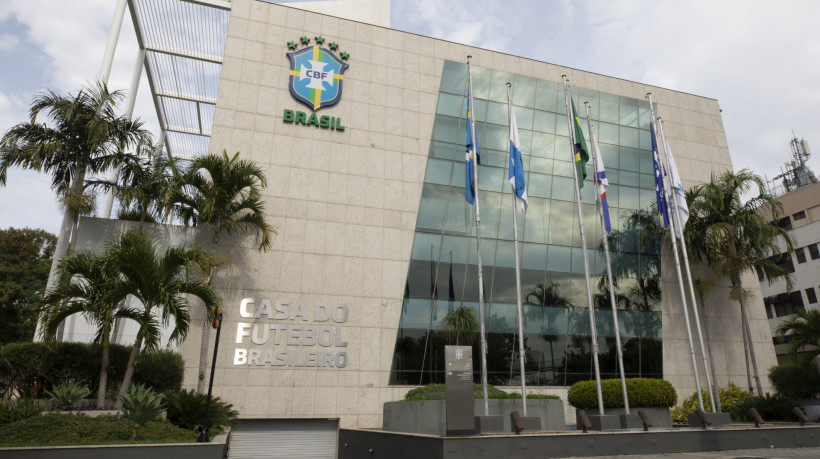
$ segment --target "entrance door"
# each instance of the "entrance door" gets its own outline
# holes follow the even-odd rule
[[[278,420],[241,420],[239,425],[231,431],[228,458],[233,459],[275,459],[307,458],[316,459],[336,459],[337,455],[338,429],[338,421],[322,419],[282,419]]]

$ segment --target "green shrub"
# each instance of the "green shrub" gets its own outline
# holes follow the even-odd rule
[[[72,381],[71,383],[63,384],[56,386],[52,392],[46,391],[46,392],[50,397],[52,405],[55,409],[70,410],[74,404],[85,398],[90,394],[90,390]]]
[[[192,389],[187,391],[181,390],[167,395],[167,419],[172,422],[182,427],[194,430],[197,426],[201,426],[204,421],[204,414],[207,401],[207,395],[198,393]],[[231,404],[223,402],[217,397],[211,397],[208,420],[208,429],[222,429],[227,426],[236,427],[238,413]]]
[[[40,400],[29,398],[18,399],[0,402],[0,424],[26,420],[33,417],[41,415],[44,407]]]
[[[409,391],[402,400],[409,401],[442,400],[446,399],[446,385],[434,383]],[[492,385],[488,385],[488,399],[522,399],[520,391],[509,393],[499,389]],[[554,395],[532,394],[528,394],[527,399],[553,399],[560,400],[560,397]],[[474,399],[483,399],[483,390],[482,385],[477,383],[473,385]]]
[[[808,399],[813,398],[820,393],[820,375],[816,366],[809,360],[800,360],[782,365],[772,367],[768,373],[769,378],[778,393],[786,397],[797,399]]]
[[[791,399],[780,395],[773,395],[768,394],[764,397],[753,396],[734,403],[727,410],[731,415],[733,421],[753,421],[747,412],[754,407],[765,421],[788,421],[792,419],[791,411],[795,405]]]
[[[133,430],[131,440],[135,440],[140,427],[160,416],[165,407],[162,396],[140,384],[134,384],[130,388],[127,394],[122,397],[123,406],[121,412],[128,418],[134,421]]]
[[[184,361],[181,355],[173,351],[166,349],[150,352],[143,352],[137,361],[134,371],[134,381],[145,385],[159,393],[166,393],[180,391],[184,374]]]
[[[42,342],[32,343],[13,343],[0,347],[0,396],[43,397],[57,385],[73,382],[96,391],[99,384],[100,363],[102,351],[100,346],[89,343],[58,343],[52,346]],[[181,358],[169,356],[173,351],[161,351],[154,353],[145,353],[140,356],[140,361],[145,368],[135,368],[134,382],[141,382],[159,392],[174,390],[181,386],[183,365]],[[110,348],[110,367],[106,392],[115,394],[119,388],[132,347],[112,344]]]
[[[125,417],[114,415],[104,415],[93,417],[80,414],[58,413],[50,413],[45,415],[30,418],[24,421],[0,425],[0,447],[49,447],[65,445],[81,445],[130,443],[133,421]],[[166,420],[162,421],[151,421],[140,428],[138,443],[194,443],[198,433],[174,425]]]
[[[719,387],[721,406],[724,412],[728,412],[728,407],[738,402],[743,402],[750,394],[730,381],[728,388]],[[671,416],[674,421],[683,422],[688,422],[687,414],[692,413],[699,408],[695,391],[690,396],[685,399],[680,406],[675,407],[671,412]],[[701,394],[704,406],[704,411],[709,412],[713,411],[709,396],[707,389],[702,389]]]
[[[660,379],[638,378],[626,378],[626,384],[630,407],[673,407],[677,401],[677,395],[675,390],[669,382]],[[572,385],[568,392],[568,403],[576,408],[588,409],[598,407],[596,381],[579,381]],[[624,407],[621,383],[621,379],[607,379],[601,381],[602,397],[605,408],[620,408]]]

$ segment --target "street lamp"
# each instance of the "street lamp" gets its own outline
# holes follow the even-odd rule
[[[211,400],[215,366],[216,362],[223,314],[220,306],[217,306],[215,311],[214,318],[211,324],[213,328],[217,330],[216,334],[214,350],[208,390],[207,399],[204,416],[204,420],[203,424],[200,428],[197,442],[203,442],[207,443],[210,441],[209,436],[208,419]]]

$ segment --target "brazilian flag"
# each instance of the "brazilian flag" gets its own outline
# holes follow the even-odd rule
[[[586,177],[587,176],[586,165],[589,160],[588,150],[581,127],[578,115],[574,105],[574,100],[571,99],[572,114],[575,137],[575,162],[578,173],[579,181],[579,189],[583,188]]]

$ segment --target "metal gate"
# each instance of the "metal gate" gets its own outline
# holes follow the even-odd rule
[[[264,458],[277,459],[307,458],[316,459],[336,459],[337,455],[338,429],[338,420],[318,419],[283,419],[279,420],[242,420],[236,428],[231,430],[228,458],[233,459],[260,459]]]

